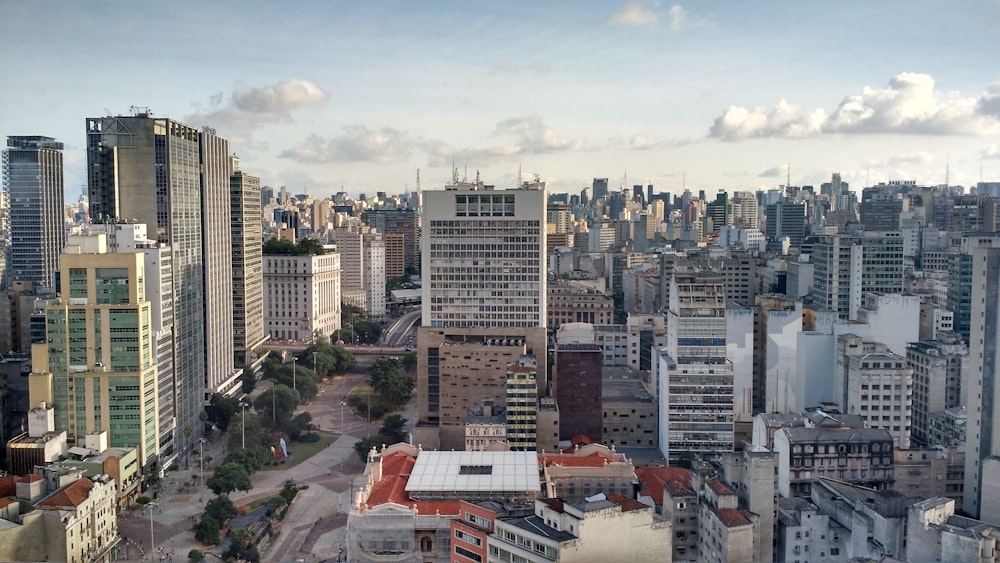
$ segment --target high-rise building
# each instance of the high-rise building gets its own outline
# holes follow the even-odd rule
[[[898,232],[865,232],[860,235],[840,235],[821,237],[813,244],[812,260],[814,264],[814,282],[810,296],[815,307],[836,312],[843,319],[856,320],[864,293],[885,294],[901,293],[903,289],[903,261],[902,238]]]
[[[171,247],[174,308],[174,362],[178,450],[194,451],[204,425],[198,420],[206,402],[206,394],[216,390],[233,391],[239,387],[230,383],[239,379],[233,368],[232,313],[232,277],[230,221],[230,175],[227,143],[208,130],[203,134],[195,128],[171,119],[153,117],[147,108],[138,108],[132,116],[88,118],[86,122],[90,212],[93,222],[128,221],[147,224],[151,238]],[[224,301],[228,304],[206,303],[206,289],[216,301]],[[206,219],[206,205],[213,216]]]
[[[30,400],[33,405],[53,404],[56,431],[66,431],[70,442],[82,443],[84,435],[107,431],[111,447],[137,447],[142,465],[147,466],[158,460],[157,368],[154,336],[151,329],[152,307],[146,296],[145,260],[141,252],[107,253],[106,235],[72,237],[62,258],[62,302],[46,307],[46,342],[33,345],[34,366],[31,377]]]
[[[515,364],[507,367],[506,393],[506,431],[508,443],[512,451],[536,451],[538,426],[537,422],[538,402],[539,395],[538,389],[536,364],[532,356],[524,356]]]
[[[494,190],[479,183],[441,191],[424,191],[422,247],[423,304],[422,325],[418,333],[418,365],[417,390],[419,419],[414,439],[424,444],[457,449],[464,447],[464,425],[470,407],[480,405],[483,399],[492,399],[496,405],[505,406],[507,366],[517,362],[522,355],[534,355],[537,360],[538,396],[548,395],[546,360],[546,197],[543,185],[511,190]]]
[[[355,227],[334,229],[329,231],[341,257],[341,293],[345,303],[360,308],[373,317],[383,317],[386,313],[385,287],[386,277],[386,246],[381,234],[370,227],[361,225],[360,229]]]
[[[675,270],[671,281],[670,300],[667,312],[667,346],[661,349],[656,370],[660,425],[660,450],[667,459],[675,461],[686,455],[710,454],[734,451],[734,370],[726,355],[727,318],[726,313],[725,284],[722,277],[713,273]]]
[[[766,213],[765,234],[768,241],[778,241],[787,236],[792,246],[800,246],[805,236],[805,205],[795,203],[785,202],[772,204],[766,207]]]
[[[608,194],[608,187],[609,183],[608,178],[593,178],[591,197],[595,200],[605,198]]]
[[[963,403],[967,406],[965,493],[964,511],[988,523],[1000,524],[1000,434],[1000,341],[1000,248],[997,248],[998,238],[990,236],[968,237],[966,246],[972,257],[971,314],[971,329],[969,343],[969,376],[962,386]]]
[[[421,266],[419,255],[420,243],[418,235],[421,222],[414,209],[398,208],[390,208],[388,209],[368,209],[362,215],[362,220],[368,225],[374,228],[385,236],[388,248],[390,235],[402,235],[403,263],[404,269],[416,270]],[[389,270],[386,275],[390,275]]]
[[[567,440],[581,433],[597,443],[603,443],[603,424],[607,423],[602,419],[603,391],[603,350],[595,341],[593,326],[589,324],[571,323],[560,328],[557,334],[553,360],[552,394],[556,400],[559,412],[560,439]]]
[[[961,382],[967,375],[969,358],[967,347],[958,334],[949,333],[940,339],[909,343],[906,352],[907,363],[913,371],[913,420],[911,439],[916,445],[925,446],[944,445],[930,441],[930,414],[961,406]]]
[[[260,179],[239,169],[238,161],[233,156],[233,172],[230,178],[233,303],[233,342],[236,367],[246,365],[254,369],[264,361],[260,347],[267,339],[263,323],[263,284],[262,243],[263,233],[261,212]]]
[[[56,288],[56,277],[59,271],[59,257],[66,240],[63,222],[64,183],[63,176],[63,144],[50,137],[38,136],[8,136],[7,148],[3,153],[3,188],[9,204],[10,262],[3,288],[13,279],[34,281],[45,287]]]
[[[263,255],[263,292],[264,330],[272,339],[281,340],[311,341],[315,338],[327,338],[341,327],[341,272],[340,257],[338,253],[329,251],[320,255]]]

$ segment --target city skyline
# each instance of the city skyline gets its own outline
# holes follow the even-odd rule
[[[564,5],[489,3],[306,3],[279,7],[263,3],[202,5],[190,2],[133,6],[113,2],[95,6],[42,2],[4,5],[0,31],[20,52],[5,65],[12,87],[0,91],[0,135],[47,135],[63,141],[67,200],[75,200],[86,180],[86,141],[79,128],[88,115],[128,115],[130,106],[148,106],[157,116],[215,128],[262,183],[326,197],[342,189],[352,195],[415,190],[418,168],[423,189],[441,188],[453,170],[506,188],[537,173],[553,192],[579,191],[594,177],[609,177],[611,186],[653,183],[658,191],[746,189],[820,183],[839,170],[853,188],[893,180],[971,185],[1000,178],[1000,74],[989,63],[998,49],[990,32],[1000,23],[1000,3],[875,5],[859,2],[819,5],[794,3],[749,7],[738,3],[678,4],[634,1]]]

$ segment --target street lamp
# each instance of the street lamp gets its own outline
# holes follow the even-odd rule
[[[296,390],[296,365],[297,357],[293,355],[292,359],[293,369],[292,376],[293,374],[293,390]]]
[[[317,353],[315,350],[313,353],[313,369],[316,374],[316,377],[319,378],[319,371],[316,362],[317,357]]]
[[[153,521],[153,514],[154,508],[160,505],[156,502],[151,502],[147,504],[149,512],[150,532],[150,561],[154,561],[156,549],[155,548],[154,534]]]
[[[245,419],[246,409],[249,405],[242,401],[239,404],[242,410],[242,419],[241,440],[241,444],[243,449],[245,449]]]
[[[199,439],[200,455],[200,472],[199,479],[202,480],[204,479],[203,474],[204,476],[204,445],[206,441],[204,437]]]

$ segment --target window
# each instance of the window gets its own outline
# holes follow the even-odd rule
[[[431,552],[433,549],[433,543],[430,537],[422,537],[420,541],[420,547],[422,552]]]

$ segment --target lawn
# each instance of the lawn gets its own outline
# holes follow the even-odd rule
[[[320,438],[317,442],[288,442],[288,448],[292,456],[277,465],[269,464],[261,468],[261,471],[266,471],[286,469],[290,468],[310,458],[327,447],[335,441],[339,436],[335,434],[320,432],[318,434]]]

